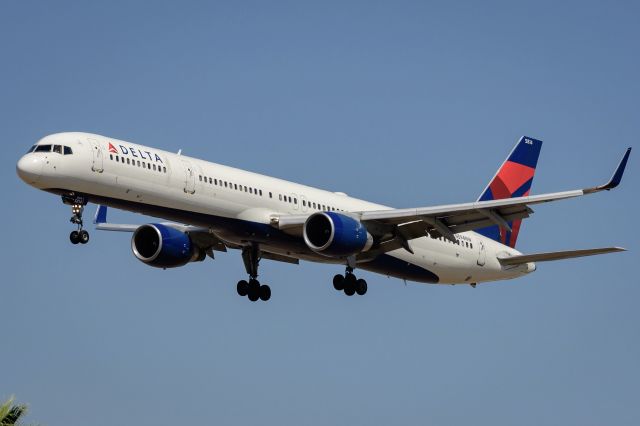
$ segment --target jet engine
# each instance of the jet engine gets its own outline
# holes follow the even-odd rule
[[[311,215],[305,222],[303,230],[304,241],[311,250],[328,257],[346,257],[366,251],[370,249],[373,243],[373,238],[367,231],[364,225],[357,220],[345,215],[334,212],[319,212]]]
[[[182,266],[190,262],[205,260],[206,253],[195,245],[187,234],[168,226],[160,224],[145,224],[136,229],[132,237],[131,245],[133,253],[139,260],[151,266],[162,268],[170,268]]]

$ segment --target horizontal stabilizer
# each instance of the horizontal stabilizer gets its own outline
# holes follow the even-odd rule
[[[559,260],[573,258],[589,256],[617,252],[626,251],[626,249],[618,247],[610,247],[606,248],[598,248],[592,249],[574,250],[553,252],[539,253],[501,258],[497,258],[501,265],[506,266],[517,265],[532,262],[538,262]]]

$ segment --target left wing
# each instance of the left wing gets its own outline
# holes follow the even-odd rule
[[[199,227],[171,222],[162,222],[161,224],[178,230],[185,233],[189,234],[193,242],[201,248],[206,250],[208,255],[213,258],[213,254],[211,250],[227,252],[227,244],[213,234],[208,228]],[[116,224],[107,222],[107,207],[103,205],[99,205],[94,218],[94,223],[97,230],[115,231],[122,232],[134,232],[142,225],[128,224]]]
[[[435,237],[441,236],[455,242],[455,234],[494,225],[510,230],[508,222],[518,219],[528,218],[534,211],[528,206],[577,197],[615,188],[620,184],[631,151],[628,147],[610,180],[605,185],[576,190],[521,197],[430,207],[353,212],[348,214],[366,225],[370,233],[379,239],[376,252],[385,252],[403,247],[412,252],[407,242],[412,239],[423,237],[428,233]],[[280,215],[272,217],[272,225],[284,230],[300,231],[309,215]]]

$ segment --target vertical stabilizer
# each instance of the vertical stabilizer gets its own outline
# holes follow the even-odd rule
[[[529,195],[542,144],[542,141],[523,136],[519,141],[483,192],[477,201],[484,201],[520,197]],[[510,247],[515,247],[521,224],[521,219],[509,222],[512,231],[495,225],[480,229],[475,231]]]

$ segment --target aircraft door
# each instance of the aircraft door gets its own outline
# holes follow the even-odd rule
[[[90,144],[92,152],[92,171],[102,173],[104,169],[103,164],[104,159],[103,158],[103,152],[101,147],[98,141],[94,139],[89,139]]]
[[[195,192],[195,172],[191,163],[186,160],[182,160],[183,165],[185,173],[184,191],[185,193],[194,194]]]
[[[486,262],[486,252],[484,244],[481,240],[478,240],[479,251],[477,263],[480,266],[484,266]]]

